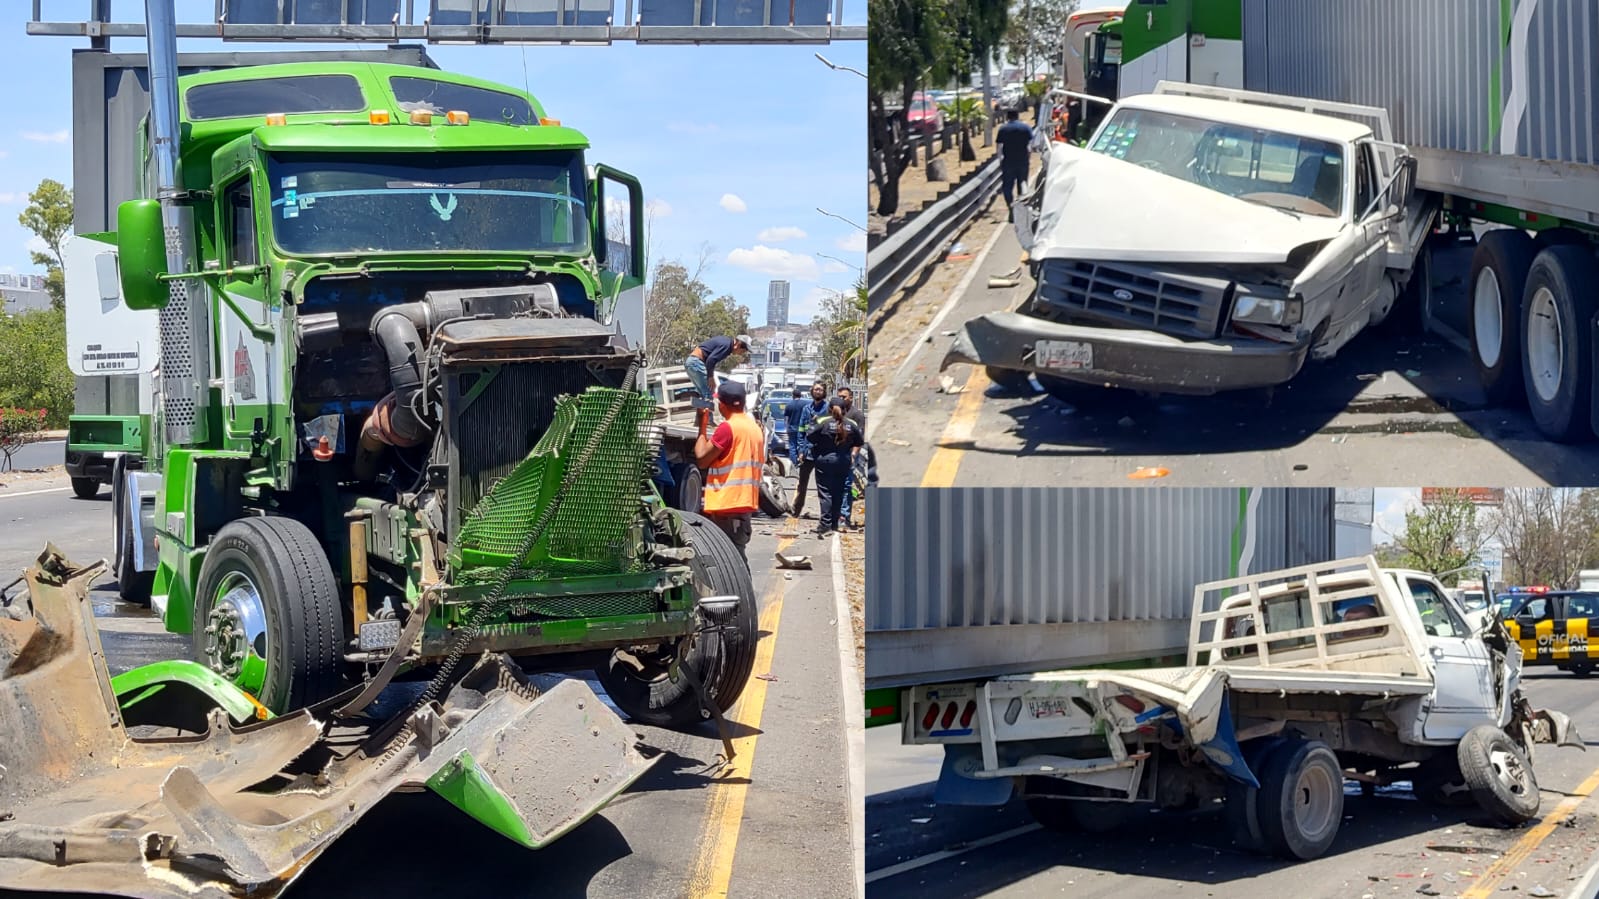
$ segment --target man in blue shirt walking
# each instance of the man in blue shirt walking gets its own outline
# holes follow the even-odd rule
[[[997,130],[995,140],[998,145],[1001,162],[1001,187],[1008,213],[1013,203],[1013,189],[1025,187],[1030,163],[1029,147],[1033,140],[1033,130],[1020,120],[1015,109],[1006,112],[1006,123]]]
[[[803,510],[808,484],[814,469],[815,462],[807,434],[815,420],[829,416],[825,385],[820,383],[812,384],[809,403],[799,399],[787,409],[791,451],[799,466],[798,483],[792,508],[793,517],[799,518]]]

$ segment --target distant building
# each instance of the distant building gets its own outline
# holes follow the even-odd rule
[[[766,321],[768,326],[777,327],[786,327],[789,323],[790,284],[786,281],[773,280],[769,284],[769,290]]]
[[[0,294],[4,299],[4,312],[12,314],[36,310],[49,309],[51,305],[50,298],[45,289],[45,277],[37,275],[0,274]]]

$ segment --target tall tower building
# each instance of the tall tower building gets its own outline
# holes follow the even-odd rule
[[[786,281],[774,280],[769,283],[769,288],[766,323],[770,327],[786,327],[789,323],[790,284]]]

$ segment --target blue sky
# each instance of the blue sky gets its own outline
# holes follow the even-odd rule
[[[639,176],[654,211],[651,259],[680,259],[692,267],[707,244],[713,252],[705,279],[715,292],[731,294],[751,310],[753,323],[764,323],[767,283],[775,277],[792,281],[791,319],[807,321],[825,292],[849,288],[865,258],[865,236],[849,225],[816,212],[817,207],[864,224],[866,201],[865,81],[852,73],[830,70],[813,55],[819,51],[837,64],[866,69],[865,41],[825,46],[682,46],[536,47],[430,46],[427,51],[442,68],[517,86],[527,85],[552,116],[590,138],[589,162],[604,162]],[[29,192],[44,178],[71,181],[70,51],[88,45],[85,39],[26,36],[30,4],[9,2],[0,17],[0,79],[13,93],[6,138],[0,139],[0,272],[38,272],[27,256],[30,234],[16,222]],[[180,22],[210,21],[211,0],[177,0]],[[81,0],[45,0],[44,17],[75,18],[88,6]],[[864,23],[866,0],[846,0],[844,24]],[[112,4],[116,18],[142,17],[142,4],[121,0]],[[180,53],[225,49],[220,41],[183,40]],[[143,39],[114,40],[112,51],[143,52]],[[251,45],[227,44],[227,50],[251,50]],[[285,49],[281,44],[260,44],[262,50]]]

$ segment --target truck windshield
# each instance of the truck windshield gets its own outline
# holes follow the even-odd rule
[[[417,154],[275,154],[270,158],[271,217],[276,244],[287,254],[308,255],[336,253],[466,251],[587,255],[590,243],[585,207],[586,185],[581,155],[573,150]]]
[[[1116,111],[1092,142],[1090,149],[1239,199],[1299,214],[1338,217],[1343,211],[1344,153],[1340,144],[1317,139],[1141,109],[1125,108]]]

